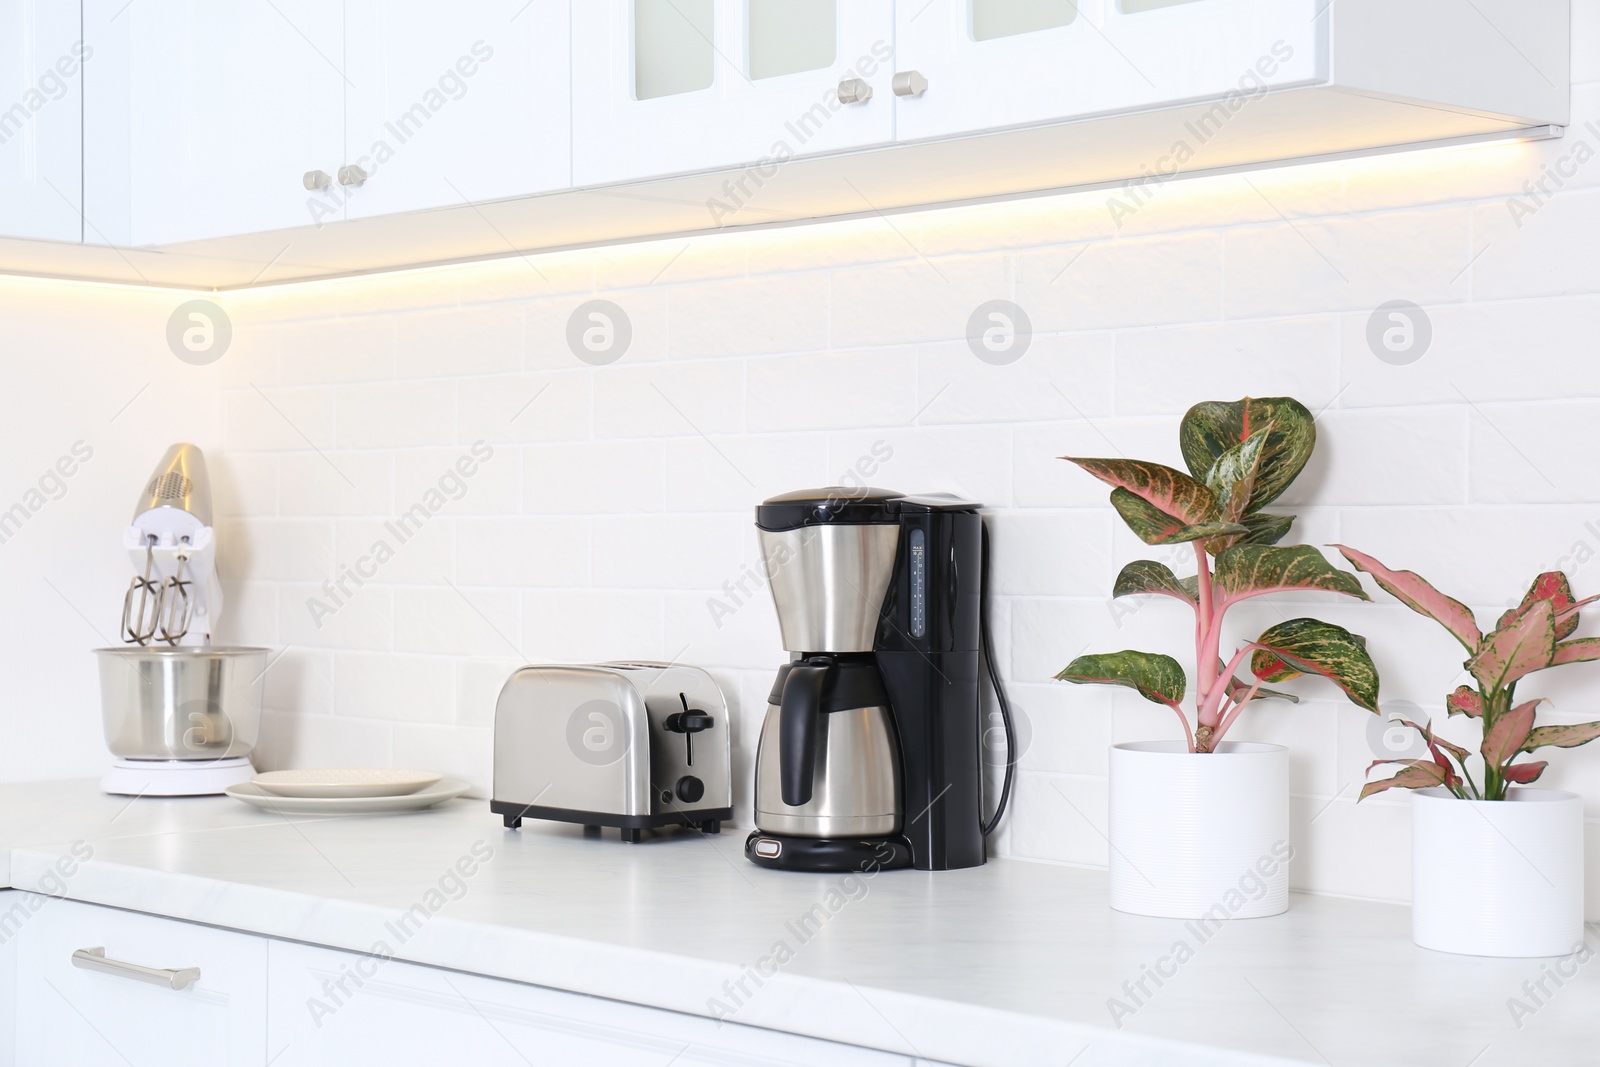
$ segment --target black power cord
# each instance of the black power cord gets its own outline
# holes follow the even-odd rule
[[[982,529],[980,616],[980,643],[981,655],[991,687],[994,691],[1001,714],[1006,742],[1007,760],[1001,792],[996,808],[990,820],[982,826],[983,837],[989,837],[998,826],[1006,810],[1013,788],[1014,767],[1017,759],[1015,731],[1009,701],[1000,683],[996,670],[989,616],[989,597],[990,539],[988,525],[984,523]]]

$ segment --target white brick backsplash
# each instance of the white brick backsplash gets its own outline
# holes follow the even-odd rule
[[[1445,208],[1342,218],[1308,220],[1245,228],[1228,234],[1226,251],[1228,279],[1227,313],[1230,317],[1245,318],[1373,308],[1397,298],[1423,305],[1463,300],[1469,291],[1469,212],[1462,207]]]
[[[338,391],[338,443],[341,448],[387,448],[450,444],[456,439],[456,385],[454,381],[422,381],[340,387]]]
[[[393,509],[394,457],[388,453],[323,451],[318,453],[298,453],[281,456],[278,461],[279,481],[279,512],[287,516],[359,515],[388,516]]]
[[[712,668],[731,701],[737,821],[749,825],[754,753],[774,668],[786,658],[761,570],[752,508],[778,492],[840,483],[959,494],[983,501],[993,533],[991,625],[1023,745],[1011,814],[992,847],[1000,856],[1104,866],[1107,749],[1113,742],[1180,737],[1171,712],[1127,690],[1054,681],[1076,654],[1134,648],[1173,654],[1192,673],[1192,613],[1170,599],[1109,597],[1119,567],[1145,557],[1193,572],[1191,548],[1144,546],[1113,514],[1108,487],[1057,456],[1134,457],[1182,468],[1177,421],[1196,401],[1290,394],[1318,413],[1318,452],[1273,511],[1300,516],[1291,540],[1323,547],[1342,541],[1424,575],[1491,623],[1542,569],[1566,569],[1579,596],[1600,592],[1600,477],[1589,470],[1600,400],[1599,157],[1519,225],[1510,208],[1557,163],[1600,135],[1600,0],[1574,0],[1574,124],[1560,140],[1386,156],[1168,183],[1131,217],[1112,218],[1114,190],[588,250],[214,296],[235,322],[234,347],[212,368],[173,360],[160,331],[177,300],[171,292],[0,279],[0,310],[13,360],[0,470],[14,503],[76,438],[96,453],[0,555],[0,593],[45,605],[49,640],[14,621],[4,635],[26,659],[62,665],[65,699],[24,682],[16,706],[64,700],[71,731],[96,735],[94,679],[59,649],[61,632],[107,642],[131,568],[109,547],[150,467],[170,441],[191,440],[207,450],[226,603],[215,639],[271,648],[258,766],[430,765],[489,792],[494,701],[518,664],[671,657]],[[1409,797],[1389,794],[1354,803],[1383,724],[1316,677],[1283,684],[1305,702],[1252,707],[1233,736],[1285,744],[1291,753],[1296,888],[1402,901],[1409,895]],[[1383,708],[1432,717],[1446,735],[1476,747],[1471,724],[1444,719],[1442,699],[1464,676],[1465,649],[1363,577],[1374,603],[1315,593],[1260,598],[1229,613],[1229,647],[1290,616],[1313,615],[1362,633],[1381,675]],[[1599,670],[1575,665],[1538,674],[1519,687],[1549,723],[1600,719]],[[1582,792],[1591,818],[1590,918],[1600,918],[1600,746],[1555,753],[1543,784]],[[979,360],[966,337],[974,310],[991,299],[1015,300],[1030,317],[1029,349],[1009,365]],[[1425,308],[1431,346],[1410,364],[1384,362],[1367,340],[1375,309],[1395,299]],[[597,299],[624,309],[632,341],[610,364],[568,342],[574,312]],[[38,760],[0,751],[0,777],[99,774],[105,752],[93,744]],[[421,502],[430,517],[402,544],[388,525]],[[0,721],[31,748],[49,741],[15,714]],[[395,554],[356,584],[380,540]],[[318,627],[306,602],[332,609]]]
[[[460,656],[489,655],[522,655],[520,616],[517,593],[509,590],[456,585],[437,588],[400,588],[393,591],[394,646],[395,651]]]
[[[1017,257],[1016,302],[1029,314],[1035,331],[1092,330],[1182,322],[1212,321],[1221,317],[1223,287],[1222,240],[1215,235],[1199,234],[1172,237],[1123,239],[1024,253]]]
[[[860,347],[962,339],[967,336],[969,320],[979,306],[990,301],[1014,299],[1013,277],[1005,256],[990,256],[929,260],[920,256],[912,262],[836,271],[833,276],[831,343],[837,347]]]
[[[515,371],[523,368],[523,310],[520,304],[489,304],[437,310],[402,316],[394,320],[395,368],[400,378],[428,378]]]
[[[325,588],[323,584],[286,584],[279,587],[278,603],[280,640],[296,647],[385,650],[391,647],[393,607],[391,590],[376,584],[357,586],[352,579],[342,587]]]
[[[531,513],[588,514],[658,511],[663,507],[664,465],[661,445],[642,441],[528,446],[523,454],[525,510]]]
[[[622,659],[659,659],[674,652],[664,647],[662,598],[660,593],[625,591],[542,589],[523,594],[522,601],[526,651],[533,662],[593,662]]]
[[[446,657],[353,652],[343,652],[337,656],[335,670],[335,693],[339,714],[406,722],[450,723],[454,721],[454,665]]]
[[[1178,419],[1197,399],[1236,399],[1243,396],[1293,396],[1315,412],[1333,403],[1339,394],[1339,336],[1337,319],[1325,318],[1132,331],[1118,335],[1116,350],[1117,415],[1157,415]]]
[[[456,524],[457,551],[455,565],[457,580],[467,586],[504,586],[525,587],[585,585],[589,578],[590,519],[580,518],[556,518],[540,519],[496,518],[462,520]]]
[[[785,356],[752,361],[747,370],[747,419],[753,431],[765,431],[909,424],[918,413],[916,352],[913,348],[892,348],[883,350],[848,351],[798,356]]]
[[[829,317],[829,278],[823,273],[787,275],[777,274],[757,279],[709,283],[670,290],[670,353],[674,360],[816,350],[826,346]]]
[[[1113,414],[1114,341],[1110,334],[1069,336],[1035,336],[1018,362],[997,366],[980,360],[966,341],[924,346],[919,350],[917,370],[919,424],[1043,421],[1073,416],[1106,417]]]
[[[741,511],[747,513],[763,499],[800,487],[820,486],[835,480],[840,473],[829,468],[826,438],[813,434],[770,434],[759,436],[699,438],[666,442],[661,445],[665,460],[665,507],[673,511]]]
[[[334,393],[324,389],[264,389],[248,387],[230,391],[222,396],[225,443],[230,451],[295,451],[332,448],[334,444]]]
[[[678,589],[711,589],[720,587],[741,557],[741,535],[749,520],[747,516],[691,516],[665,515],[648,517],[622,516],[596,521],[593,528],[593,583],[599,588]]]
[[[584,371],[573,369],[543,373],[467,378],[458,383],[459,441],[468,442],[481,439],[494,444],[581,440],[590,436],[592,375]]]
[[[335,383],[383,381],[393,376],[395,367],[394,320],[384,315],[349,319],[327,319],[279,326],[274,338],[279,355],[280,382],[286,385],[313,385]]]
[[[596,437],[629,438],[696,436],[737,432],[744,428],[744,376],[742,363],[735,361],[606,366],[593,375],[594,428]]]

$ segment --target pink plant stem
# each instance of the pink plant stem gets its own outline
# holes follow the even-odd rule
[[[1255,698],[1258,691],[1263,683],[1259,679],[1247,692],[1241,700],[1225,715],[1220,724],[1215,730],[1213,736],[1213,747],[1219,743],[1237,719],[1245,707]]]
[[[1193,542],[1197,564],[1198,604],[1196,610],[1196,642],[1199,697],[1196,704],[1201,703],[1216,683],[1216,655],[1207,656],[1206,651],[1213,643],[1211,639],[1213,627],[1213,586],[1207,554],[1201,541]]]
[[[1187,718],[1182,708],[1177,702],[1165,701],[1177,716],[1184,729],[1188,750],[1193,754],[1196,750],[1194,737]]]
[[[1202,694],[1198,714],[1200,724],[1214,728],[1213,740],[1217,739],[1215,731],[1219,724],[1222,712],[1222,706],[1229,682],[1235,675],[1243,660],[1254,648],[1254,644],[1247,644],[1236,652],[1231,661],[1227,664],[1209,692]]]

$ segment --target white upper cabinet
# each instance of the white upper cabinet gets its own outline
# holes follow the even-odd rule
[[[924,95],[898,97],[898,140],[907,141],[1066,120],[1318,82],[1326,78],[1324,18],[1328,0],[905,0],[897,5],[897,67],[921,73],[930,86]]]
[[[53,0],[0,0],[0,236],[76,242],[81,239],[81,117],[84,51],[78,4]]]
[[[346,0],[347,116],[343,167],[358,168],[336,176],[335,188],[346,202],[347,218],[358,218],[534,194],[570,186],[569,0],[477,0],[464,4],[442,4],[434,0]]]
[[[117,12],[90,26],[103,37],[89,44],[124,51],[125,79],[87,87],[95,106],[114,113],[121,95],[129,129],[125,162],[129,199],[125,237],[107,236],[114,242],[145,246],[296,227],[343,217],[337,198],[307,190],[302,180],[308,171],[336,172],[343,157],[344,96],[351,83],[345,71],[342,6],[307,0],[135,0],[91,0]],[[319,216],[317,205],[333,199],[333,213]],[[90,221],[100,206],[91,201]]]
[[[788,158],[892,142],[894,135],[894,98],[891,88],[895,32],[892,0],[577,0],[572,10],[574,161],[574,184],[585,186],[754,163],[780,163]]]

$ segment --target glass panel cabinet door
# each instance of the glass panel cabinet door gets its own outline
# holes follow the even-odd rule
[[[750,208],[785,160],[894,141],[894,0],[583,0],[572,7],[573,111],[573,182],[580,187],[725,168],[759,166],[761,179],[745,182],[737,200]],[[708,226],[723,224],[708,216]]]
[[[0,0],[0,236],[78,242],[80,238],[81,117],[84,52],[78,4],[53,0]]]
[[[915,0],[897,5],[897,69],[918,71],[929,83],[926,93],[897,100],[897,139],[911,141],[998,128],[1033,125],[1226,96],[1239,90],[1309,84],[1326,81],[1326,0]]]

